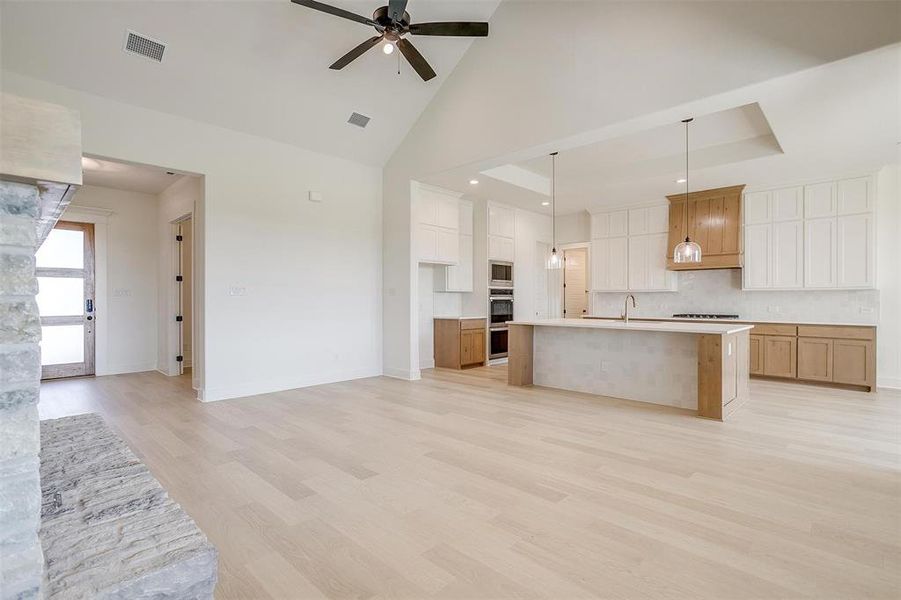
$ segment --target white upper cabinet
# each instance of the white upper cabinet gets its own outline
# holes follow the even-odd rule
[[[744,197],[744,221],[746,225],[768,223],[772,221],[771,206],[771,192],[760,192],[746,193]]]
[[[591,225],[592,230],[591,235],[593,239],[626,236],[629,232],[629,211],[625,210],[620,210],[609,212],[592,214]]]
[[[489,260],[497,260],[501,261],[514,262],[514,239],[500,236],[490,235],[488,242],[488,256]]]
[[[768,223],[756,223],[745,226],[745,234],[744,247],[745,257],[743,269],[743,288],[748,289],[766,289],[772,287],[770,277],[772,224]]]
[[[805,273],[804,282],[805,287],[812,288],[836,288],[836,220],[831,218],[805,220],[804,269]]]
[[[471,292],[473,288],[473,207],[471,201],[459,200],[458,212],[459,233],[458,240],[458,257],[457,264],[446,267],[444,277],[436,275],[435,280],[435,291],[450,292]]]
[[[803,218],[804,214],[804,194],[803,187],[798,186],[794,187],[779,189],[771,191],[771,206],[772,220],[776,222],[782,221],[799,220]]]
[[[420,184],[415,189],[413,208],[415,249],[419,262],[453,265],[459,263],[460,256],[461,201],[454,192]],[[469,217],[471,222],[471,203],[469,203],[470,209]]]
[[[785,289],[800,288],[804,286],[803,275],[803,241],[804,237],[803,222],[795,220],[778,222],[773,224],[772,229],[770,284],[775,288]]]
[[[875,200],[875,191],[873,181],[871,177],[860,177],[850,179],[840,180],[837,184],[837,215],[846,215],[873,211]]]
[[[835,182],[829,181],[808,185],[804,187],[804,217],[809,219],[832,216],[836,215],[836,203]]]
[[[489,235],[494,236],[498,236],[513,239],[515,231],[515,211],[511,208],[494,204],[489,204]]]
[[[744,250],[743,289],[795,289],[802,288],[825,289],[869,288],[875,287],[874,255],[875,251],[874,229],[875,179],[867,176],[747,193],[744,199]]]
[[[592,274],[591,281],[592,291],[628,291],[628,238],[623,237],[592,240],[591,253]]]
[[[592,250],[592,291],[674,291],[677,280],[674,273],[666,270],[669,206],[665,204],[654,206],[592,214],[591,224]]]
[[[660,206],[632,209],[628,210],[628,235],[636,235],[658,233],[666,233],[668,226],[668,213],[669,209],[668,205],[660,205]]]
[[[838,217],[836,221],[836,282],[838,287],[851,288],[862,288],[873,287],[875,281],[874,242],[874,222],[872,214],[865,213]]]

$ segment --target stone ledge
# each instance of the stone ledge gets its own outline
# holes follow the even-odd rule
[[[193,521],[167,494],[146,467],[95,413],[41,422],[41,448],[42,521],[40,535],[46,562],[45,596],[49,599],[88,598],[152,598],[161,600],[179,598],[211,598],[217,579],[217,552]]]

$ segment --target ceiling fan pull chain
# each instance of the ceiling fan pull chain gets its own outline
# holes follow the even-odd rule
[[[401,74],[401,68],[400,53],[398,53],[397,58],[397,75],[400,76]]]

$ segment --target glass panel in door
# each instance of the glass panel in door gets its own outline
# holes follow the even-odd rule
[[[61,221],[56,225],[36,254],[36,272],[40,291],[36,298],[40,313],[42,333],[41,348],[42,379],[90,375],[94,373],[94,328],[95,324],[94,297],[93,225]]]

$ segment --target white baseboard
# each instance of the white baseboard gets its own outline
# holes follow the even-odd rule
[[[198,399],[207,402],[239,398],[294,389],[371,377],[376,377],[382,374],[378,368],[365,368],[363,369],[325,373],[307,374],[296,377],[274,380],[270,379],[221,387],[205,388],[198,391]]]
[[[108,366],[103,369],[97,369],[95,373],[96,376],[103,376],[143,372],[154,371],[158,370],[157,365],[154,361],[154,363],[141,363],[114,365]]]
[[[901,378],[889,377],[877,377],[877,388],[895,389],[897,390],[901,389]]]
[[[401,369],[387,367],[383,369],[383,375],[387,377],[412,381],[421,379],[420,371],[415,372],[411,370]]]

